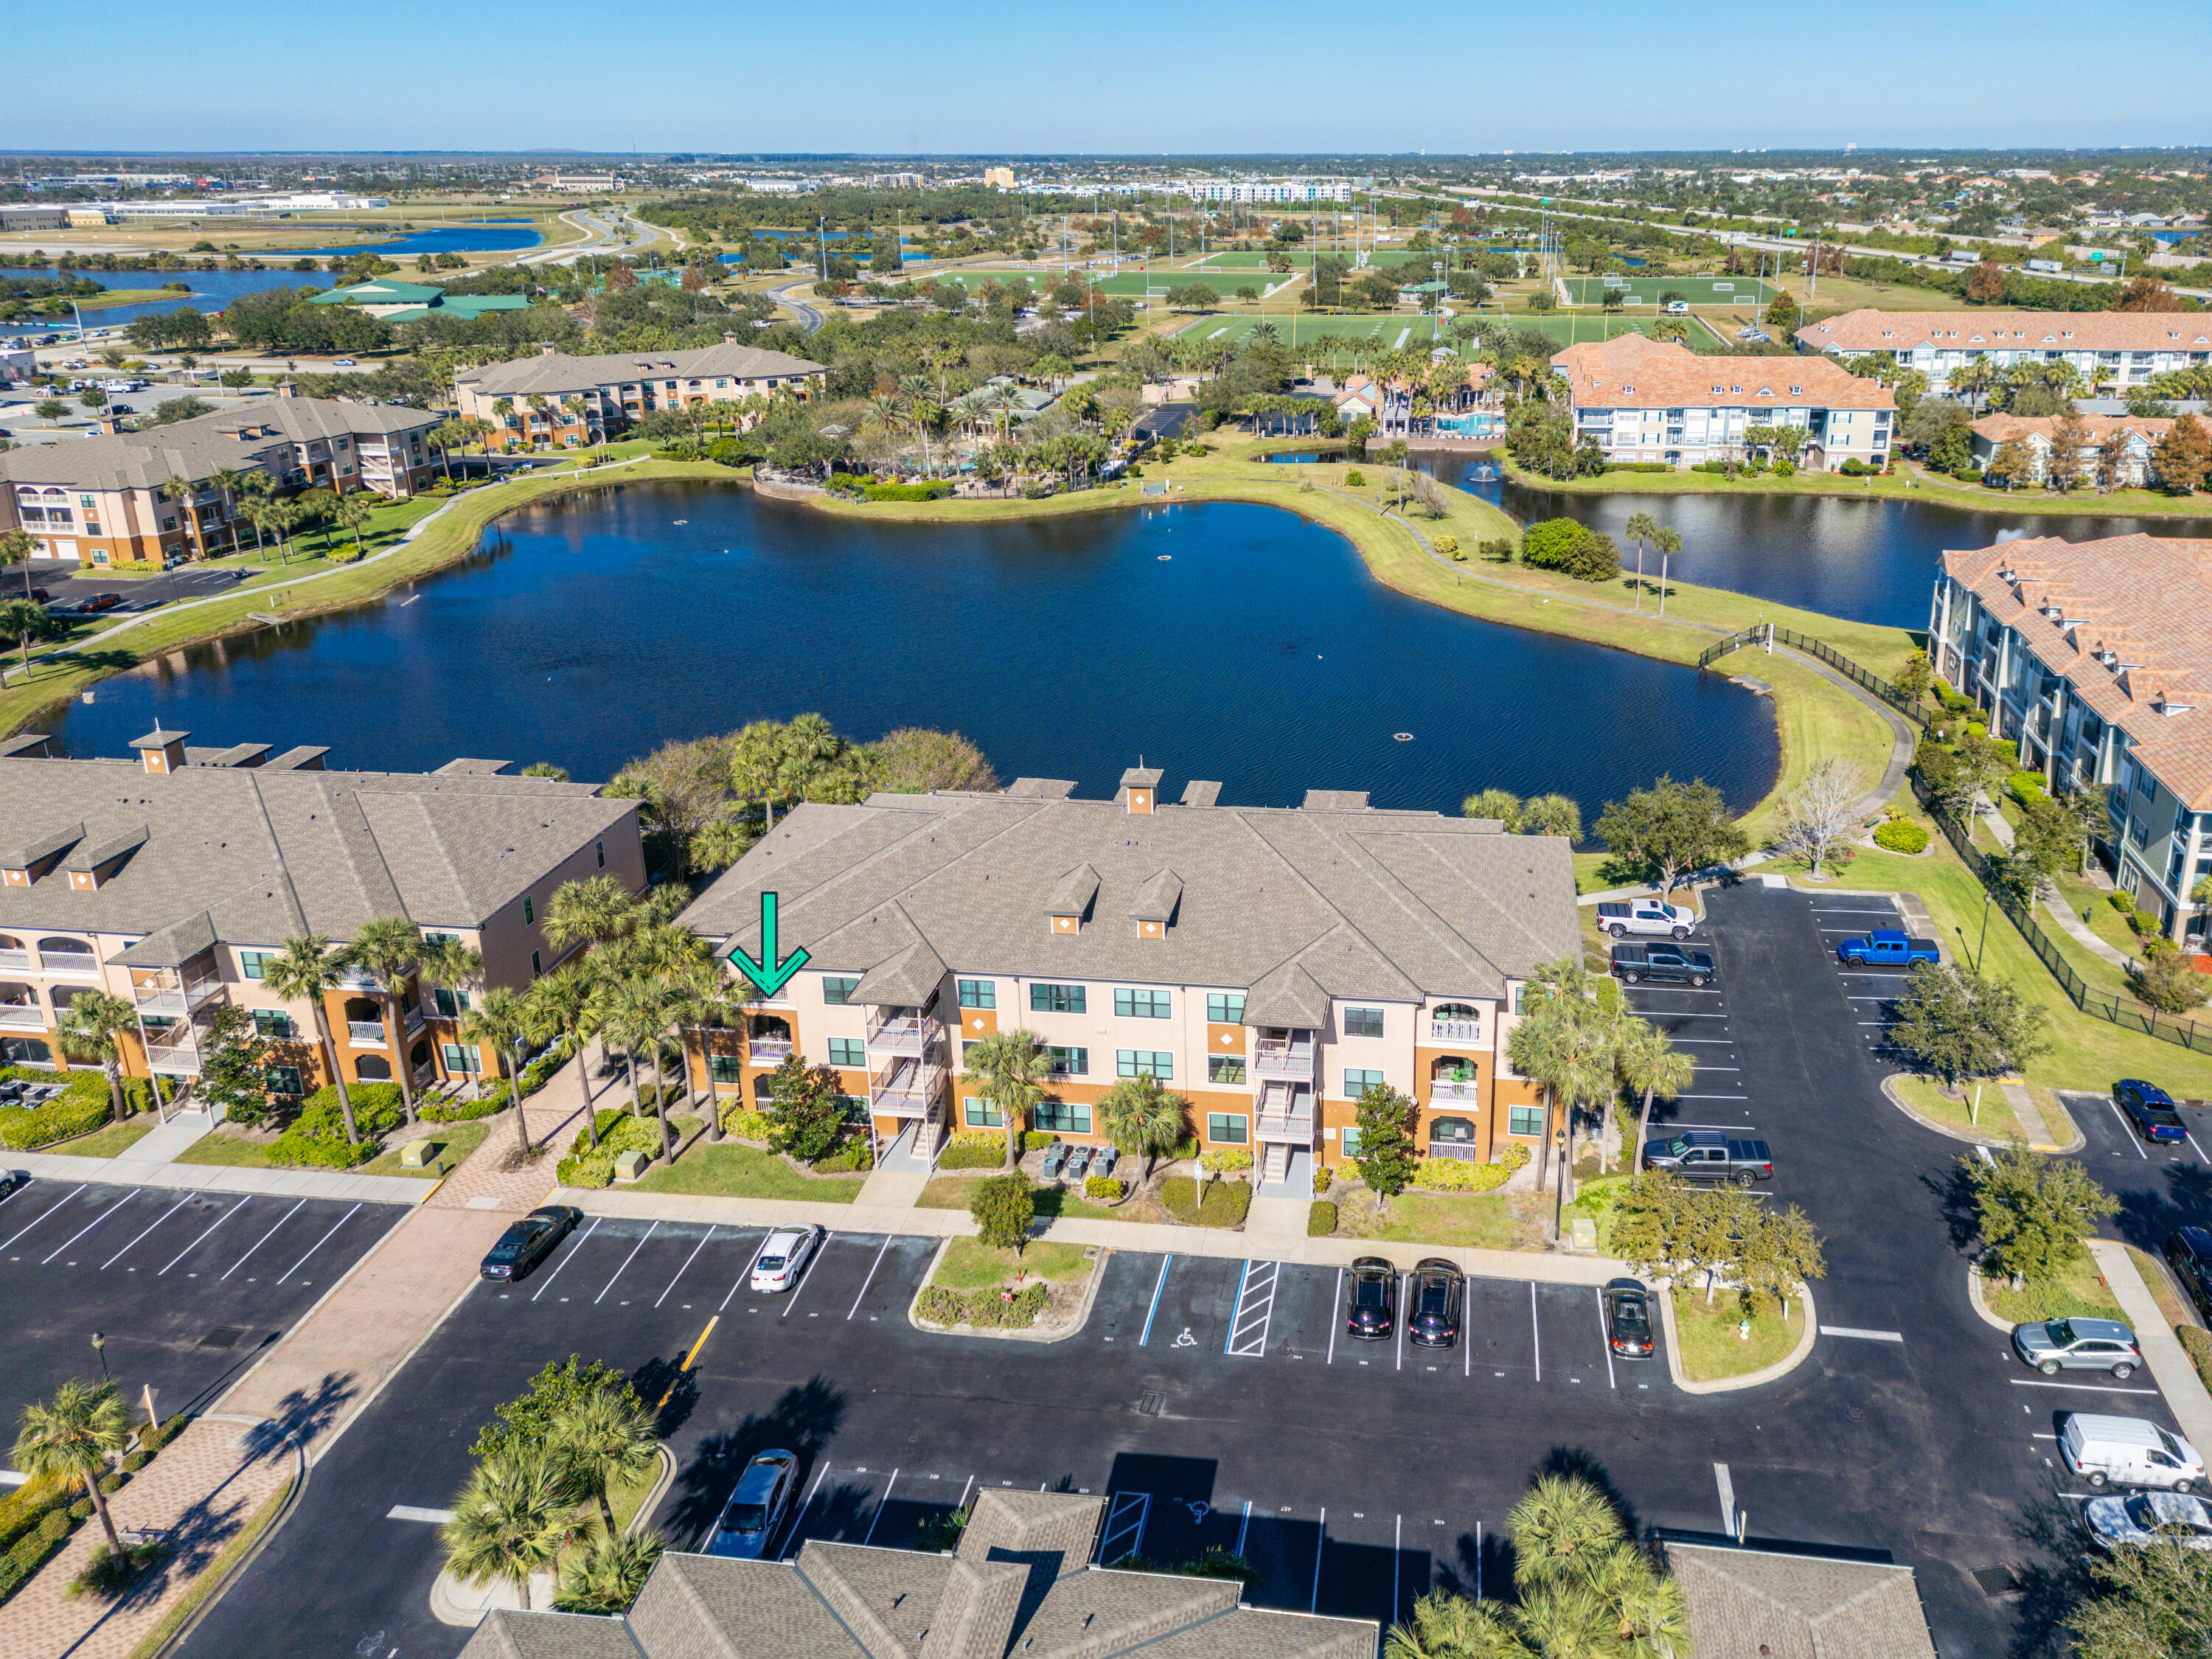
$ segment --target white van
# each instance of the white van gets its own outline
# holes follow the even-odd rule
[[[2202,1457],[2188,1442],[2148,1422],[2122,1417],[2081,1413],[2069,1416],[2059,1437],[2059,1446],[2068,1468],[2100,1490],[2109,1485],[2159,1487],[2185,1494],[2204,1481],[2206,1471]]]

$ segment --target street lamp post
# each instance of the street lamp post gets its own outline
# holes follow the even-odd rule
[[[106,1339],[104,1333],[95,1330],[91,1334],[90,1340],[100,1362],[104,1382],[112,1381],[103,1353]]]

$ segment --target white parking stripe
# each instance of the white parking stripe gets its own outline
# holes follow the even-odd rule
[[[143,1230],[112,1257],[102,1264],[102,1268],[111,1266],[153,1231],[192,1200],[191,1194],[179,1199],[176,1204],[147,1228]]]
[[[848,1322],[854,1316],[881,1261],[896,1235],[887,1235],[877,1257],[855,1297],[854,1302],[848,1316]]]
[[[1617,1390],[1617,1382],[1613,1359],[1610,1339],[1605,1325],[1603,1291],[1600,1287],[1592,1286],[1596,1301],[1601,1339],[1605,1352],[1607,1368],[1609,1387]]]
[[[1813,908],[1810,913],[1816,915],[1878,915],[1893,916],[1899,914],[1893,906],[1874,908]]]
[[[2024,1386],[2065,1389],[2100,1393],[2156,1395],[2160,1391],[2154,1388],[2130,1388],[2111,1385],[2098,1385],[2047,1380],[2009,1379],[2013,1386]]]
[[[650,1224],[647,1234],[642,1236],[599,1294],[593,1300],[593,1305],[597,1305],[617,1281],[645,1243],[650,1239],[658,1224],[657,1220]]]
[[[1747,1100],[1747,1095],[1739,1094],[1677,1094],[1677,1099],[1727,1100]]]
[[[1264,1357],[1272,1321],[1272,1310],[1279,1285],[1281,1262],[1271,1261],[1256,1263],[1247,1261],[1224,1345],[1224,1354],[1232,1357]]]
[[[357,1201],[330,1230],[280,1277],[276,1283],[280,1286],[311,1257],[362,1206]]]
[[[892,1489],[895,1486],[899,1472],[898,1468],[895,1468],[885,1485],[884,1491],[863,1540],[863,1548],[868,1545],[888,1504]]]
[[[1540,1329],[1537,1316],[1537,1288],[1534,1281],[1531,1281],[1529,1285],[1531,1297],[1532,1333],[1534,1346],[1535,1380],[1540,1383]]]
[[[594,1217],[591,1225],[562,1257],[553,1270],[540,1285],[538,1291],[531,1298],[533,1303],[542,1296],[580,1249],[580,1245],[592,1235],[602,1218]]]
[[[1337,1274],[1335,1290],[1332,1304],[1329,1343],[1324,1364],[1333,1364],[1334,1353],[1336,1344],[1338,1328],[1343,1318],[1342,1292],[1344,1269],[1340,1266]]]
[[[769,1237],[773,1237],[775,1229],[770,1228],[768,1233],[764,1234],[751,1259],[733,1284],[720,1306],[720,1310],[726,1310],[738,1290],[748,1282],[753,1267],[763,1252]]]
[[[690,1255],[687,1257],[654,1304],[656,1308],[661,1305],[684,1273],[713,1236],[715,1230],[711,1224]]]
[[[1693,1039],[1684,1037],[1673,1037],[1672,1041],[1680,1045],[1709,1046],[1734,1046],[1732,1039]]]
[[[43,1212],[31,1222],[0,1245],[0,1250],[4,1250],[45,1220],[59,1211],[86,1189],[85,1185],[81,1185],[51,1208]]]
[[[40,1261],[40,1266],[49,1263],[86,1234],[108,1218],[127,1202],[130,1195],[126,1194],[106,1211],[101,1212],[85,1226],[71,1236]]]
[[[1396,1355],[1395,1369],[1402,1370],[1404,1355],[1405,1333],[1410,1299],[1411,1273],[1401,1274],[1401,1280],[1397,1331]]]
[[[2147,1160],[2147,1157],[2132,1127],[2109,1097],[2104,1101],[2120,1124],[2130,1143],[2137,1152],[2139,1158]]]
[[[2191,1149],[2196,1152],[2201,1161],[2212,1165],[2212,1159],[2208,1159],[2203,1150],[2194,1139],[2193,1134],[2185,1131],[2185,1138]]]
[[[1735,1530],[1735,1507],[1731,1479],[1727,1464],[1716,1462],[1713,1466],[1725,1531],[1733,1535]]]
[[[403,1521],[442,1524],[450,1522],[455,1518],[454,1512],[448,1510],[405,1505],[395,1505],[386,1512],[386,1518]]]
[[[779,1553],[776,1559],[781,1559],[783,1554],[787,1553],[798,1538],[805,1512],[826,1479],[831,1466],[826,1460],[814,1486],[810,1490],[799,1510],[794,1516],[791,1530],[787,1538],[784,1550]],[[711,1535],[714,1522],[709,1521],[708,1534],[702,1540],[702,1546]]]
[[[780,1317],[787,1318],[806,1285],[811,1280],[811,1274],[818,1262],[826,1253],[827,1248],[836,1235],[826,1231],[802,1269],[799,1280],[793,1285]]]
[[[1720,1013],[1700,1013],[1668,1010],[1651,1010],[1638,1009],[1634,1011],[1640,1014],[1656,1014],[1660,1018],[1668,1019],[1700,1018],[1725,1020],[1729,1016]]]
[[[1901,1343],[1905,1340],[1899,1332],[1821,1325],[1818,1330],[1822,1336],[1856,1339],[1896,1343]]]
[[[305,1203],[303,1197],[288,1212],[220,1277],[225,1280],[268,1240]]]
[[[246,1208],[251,1200],[242,1200],[228,1209],[202,1234],[189,1244],[160,1270],[156,1276],[164,1275],[202,1242],[230,1219]]]

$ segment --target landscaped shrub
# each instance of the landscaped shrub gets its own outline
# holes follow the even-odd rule
[[[82,1073],[82,1083],[70,1078],[65,1092],[36,1109],[16,1106],[0,1108],[0,1146],[23,1152],[95,1130],[112,1120],[112,1097],[104,1076],[95,1071]],[[46,1073],[33,1073],[46,1081],[54,1080]]]
[[[2008,775],[2006,784],[2007,791],[2021,804],[2031,805],[2048,799],[2048,793],[2042,774],[2021,769]]]
[[[726,1133],[744,1140],[766,1143],[771,1127],[766,1115],[746,1107],[734,1097],[722,1105],[723,1127]]]
[[[483,1097],[472,1100],[459,1096],[449,1101],[424,1103],[418,1109],[418,1115],[425,1121],[444,1123],[477,1120],[494,1115],[503,1109],[506,1103],[503,1094],[499,1098]]]
[[[1522,562],[1534,568],[1553,569],[1584,581],[1610,580],[1620,574],[1618,547],[1607,534],[1593,531],[1576,520],[1562,518],[1533,523],[1522,537]]]
[[[1034,1323],[1049,1299],[1047,1286],[1036,1283],[1007,1297],[1000,1289],[988,1288],[964,1293],[934,1286],[926,1287],[919,1297],[915,1310],[923,1320],[942,1325],[966,1324],[979,1328],[1025,1328]]]
[[[1100,1200],[1111,1202],[1119,1200],[1124,1193],[1123,1182],[1117,1177],[1109,1176],[1091,1176],[1085,1178],[1085,1193],[1086,1198]]]
[[[936,1162],[939,1170],[962,1170],[1000,1167],[1005,1164],[1005,1146],[1003,1137],[994,1133],[987,1145],[960,1144],[957,1139],[942,1150]]]
[[[1889,851],[1907,854],[1915,854],[1925,849],[1929,841],[1929,832],[1912,820],[1900,817],[1889,820],[1875,831],[1874,839],[1877,846]]]
[[[143,1448],[130,1454],[124,1459],[122,1466],[126,1472],[134,1474],[143,1468],[151,1460],[152,1452]]]
[[[1772,463],[1771,470],[1777,477],[1793,477],[1796,471],[1796,465],[1786,457],[1777,457]],[[1853,476],[1858,476],[1850,471],[1855,464],[1846,461],[1844,470]]]
[[[1254,1167],[1254,1158],[1250,1150],[1240,1148],[1221,1148],[1206,1152],[1199,1160],[1200,1168],[1207,1172],[1218,1174],[1249,1170]]]
[[[1499,1160],[1510,1175],[1526,1166],[1532,1156],[1531,1149],[1526,1144],[1514,1143],[1507,1147]]]
[[[1329,1192],[1336,1175],[1331,1167],[1317,1161],[1314,1164],[1312,1175],[1312,1192],[1316,1197]]]
[[[1504,1184],[1512,1172],[1504,1163],[1478,1163],[1451,1158],[1424,1158],[1416,1161],[1413,1186],[1425,1190],[1473,1194],[1488,1192]]]
[[[1347,486],[1355,488],[1363,487],[1368,483],[1363,472],[1355,468],[1348,471],[1345,481]]]
[[[2122,888],[2108,895],[2108,903],[2116,910],[2124,915],[2133,912],[2136,905],[2135,896],[2131,891]]]
[[[1316,1200],[1310,1205],[1306,1235],[1310,1237],[1324,1237],[1333,1236],[1338,1224],[1339,1209],[1334,1202],[1324,1200]]]
[[[1510,538],[1480,539],[1476,548],[1477,555],[1485,559],[1500,562],[1512,562],[1516,550],[1516,544]]]
[[[1677,470],[1673,464],[1662,462],[1624,462],[1607,461],[1602,467],[1603,472],[1659,473],[1670,473]]]
[[[823,1158],[814,1161],[810,1167],[817,1174],[834,1174],[867,1170],[874,1168],[872,1152],[866,1139],[856,1136],[850,1139]]]
[[[9,1548],[19,1540],[40,1528],[50,1528],[54,1537],[65,1536],[70,1527],[66,1510],[70,1495],[67,1486],[41,1480],[28,1482],[0,1498],[0,1550]]]
[[[2178,1337],[2208,1389],[2212,1389],[2212,1332],[2193,1325],[2184,1325],[2176,1328]]]
[[[363,1135],[380,1135],[398,1126],[405,1120],[398,1085],[392,1082],[349,1083],[347,1093],[357,1127]],[[319,1133],[326,1123],[329,1132],[343,1139],[343,1129],[336,1086],[326,1084],[305,1098],[293,1127],[313,1124]]]
[[[580,1130],[573,1141],[570,1154],[556,1164],[556,1178],[560,1185],[580,1188],[605,1188],[611,1183],[616,1158],[625,1151],[641,1150],[656,1156],[660,1146],[658,1119],[636,1117],[619,1108],[598,1110],[599,1146],[592,1150],[587,1133]]]
[[[1246,1182],[1210,1182],[1201,1198],[1197,1189],[1199,1184],[1190,1176],[1173,1176],[1161,1182],[1160,1194],[1163,1206],[1180,1223],[1212,1227],[1234,1227],[1243,1224],[1250,1203],[1252,1188]]]
[[[1465,556],[1460,550],[1455,537],[1446,535],[1435,538],[1433,544],[1436,551],[1455,559],[1463,561]]]
[[[295,1126],[270,1144],[267,1155],[271,1164],[283,1167],[350,1169],[372,1161],[381,1153],[379,1141],[366,1135],[358,1144],[348,1144],[341,1132],[334,1137],[304,1132]]]
[[[969,1210],[978,1224],[983,1243],[997,1248],[1019,1250],[1027,1243],[1029,1229],[1035,1212],[1035,1193],[1027,1177],[1018,1171],[980,1182],[970,1196]]]

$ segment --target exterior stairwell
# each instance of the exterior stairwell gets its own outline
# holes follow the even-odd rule
[[[1289,1143],[1273,1142],[1264,1146],[1259,1173],[1259,1179],[1263,1182],[1279,1183],[1287,1178],[1292,1150]]]

